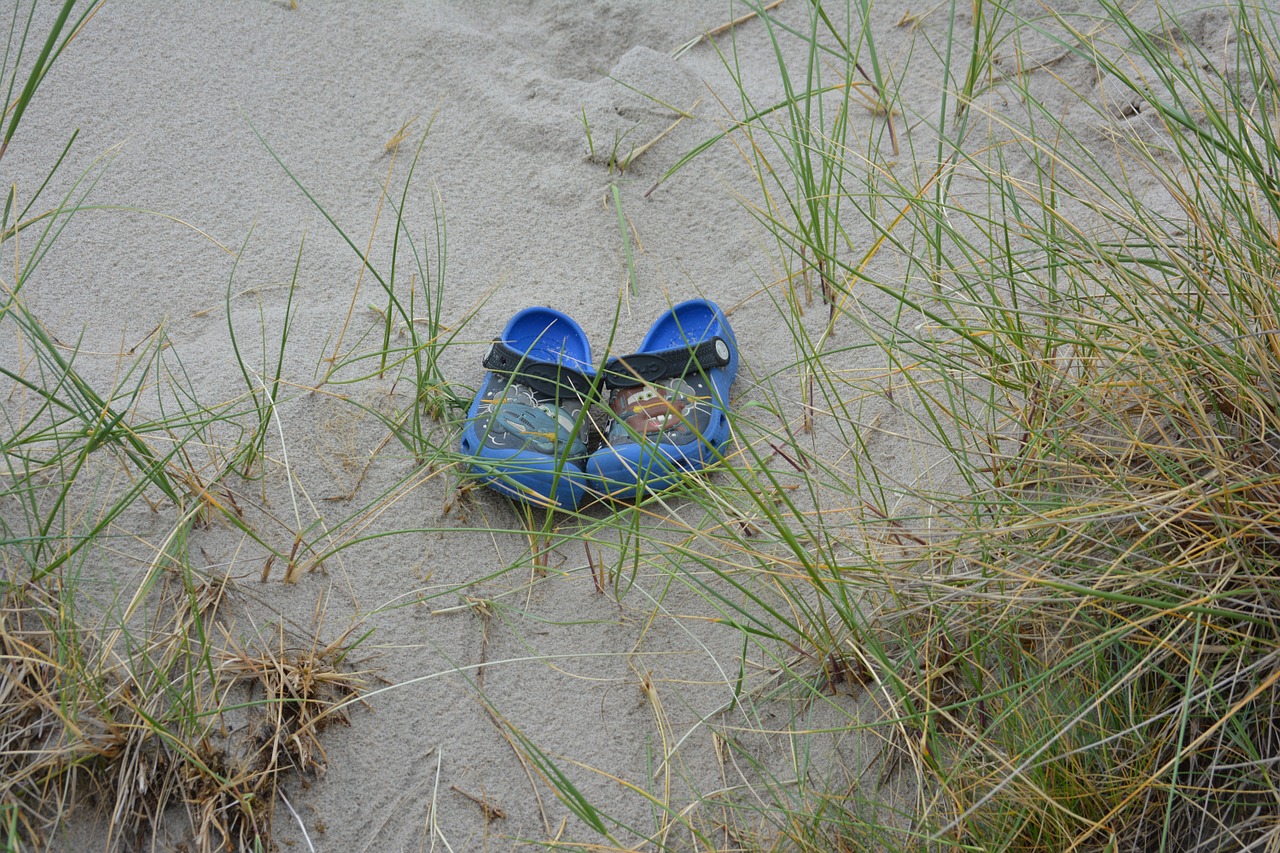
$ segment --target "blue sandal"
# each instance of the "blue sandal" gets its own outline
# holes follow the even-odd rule
[[[728,418],[729,391],[739,367],[735,336],[723,311],[711,301],[696,299],[677,304],[653,324],[636,354],[609,359],[601,376],[610,393],[610,407],[615,417],[602,445],[587,459],[587,470],[593,488],[608,497],[642,497],[645,491],[657,492],[676,484],[685,472],[699,470],[719,459],[731,436]]]
[[[569,316],[548,307],[527,307],[509,320],[500,338],[494,340],[483,363],[488,372],[468,412],[468,422],[459,443],[463,454],[472,458],[467,469],[483,483],[505,495],[536,505],[567,509],[577,508],[587,489],[584,464],[587,454],[585,408],[596,382],[588,341],[581,327]]]

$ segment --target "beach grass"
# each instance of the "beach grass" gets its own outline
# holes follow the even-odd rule
[[[743,85],[738,124],[706,145],[735,141],[761,192],[747,203],[777,241],[783,272],[769,293],[796,336],[792,370],[756,385],[756,404],[778,420],[738,415],[739,448],[704,507],[717,521],[696,534],[721,546],[718,559],[686,551],[672,568],[744,635],[744,665],[766,659],[814,704],[845,689],[874,698],[879,715],[849,714],[845,726],[881,736],[885,747],[873,779],[839,789],[752,774],[669,819],[701,846],[819,849],[1264,849],[1276,839],[1277,619],[1275,604],[1277,461],[1275,105],[1276,20],[1269,10],[1239,3],[1213,9],[1230,20],[1221,43],[1205,44],[1188,35],[1206,11],[1158,11],[1139,25],[1125,8],[1103,2],[1096,15],[1021,17],[1003,3],[973,3],[972,41],[953,28],[929,48],[948,83],[935,113],[912,112],[911,99],[861,68],[882,66],[856,8],[841,26],[817,8],[804,31],[766,18],[786,98],[759,105]],[[879,431],[863,405],[877,398],[890,403],[891,419],[930,459],[913,482],[889,482],[868,448]],[[1009,54],[1033,37],[1089,72],[1058,84],[1073,110],[1068,121]],[[853,139],[848,116],[858,86],[870,86],[878,128]],[[849,449],[841,460],[814,459],[804,436],[818,429]],[[869,351],[884,368],[868,374],[838,367]],[[828,322],[806,322],[817,280]],[[770,576],[772,599],[756,592],[760,574]],[[892,130],[899,109],[910,132]]]
[[[795,357],[770,374],[745,365],[733,414],[735,438],[718,465],[659,496],[565,513],[523,506],[512,524],[469,524],[475,506],[455,444],[473,389],[444,366],[484,300],[450,301],[444,200],[433,190],[430,230],[412,230],[410,185],[431,126],[401,129],[367,238],[341,223],[260,133],[263,146],[350,248],[377,302],[355,291],[339,333],[310,377],[289,376],[296,277],[279,324],[240,329],[233,323],[234,263],[224,311],[243,387],[232,400],[206,400],[162,327],[128,350],[108,383],[79,369],[78,348],[55,339],[23,300],[24,284],[88,200],[107,157],[41,211],[43,184],[7,192],[0,246],[13,254],[0,326],[22,340],[22,364],[0,368],[11,389],[0,434],[5,463],[0,485],[0,834],[9,850],[46,847],[85,802],[96,802],[116,849],[154,845],[167,814],[181,808],[203,849],[269,849],[275,819],[299,822],[282,782],[323,772],[325,729],[408,682],[377,686],[364,622],[295,624],[279,612],[249,633],[229,626],[259,596],[192,545],[193,532],[224,525],[254,546],[262,578],[288,583],[386,537],[467,531],[528,544],[469,583],[396,602],[516,626],[529,590],[559,573],[586,572],[632,621],[667,624],[695,648],[701,641],[669,603],[677,586],[701,603],[698,619],[738,638],[740,658],[717,673],[725,703],[684,731],[671,724],[679,686],[653,680],[630,648],[581,651],[626,659],[654,729],[642,779],[559,756],[507,716],[484,688],[487,661],[457,668],[529,775],[549,846],[575,849],[1264,850],[1279,837],[1280,641],[1276,580],[1280,549],[1280,193],[1276,188],[1280,26],[1265,6],[1215,5],[1227,38],[1210,45],[1192,35],[1206,10],[1157,10],[1141,20],[1106,0],[1085,16],[978,0],[943,4],[899,24],[920,33],[907,60],[880,52],[866,3],[809,7],[801,27],[788,8],[745,6],[775,55],[782,98],[761,104],[742,77],[725,128],[672,167],[665,182],[714,145],[735,145],[756,194],[745,197],[777,264],[757,293],[791,333]],[[293,479],[280,403],[317,394],[376,423],[406,473],[355,486],[322,508]],[[67,1],[47,37],[14,15],[1,82],[10,95],[3,140],[8,145],[43,74],[94,9]],[[380,527],[384,510],[427,484],[448,484],[439,520],[409,530]],[[648,824],[610,812],[583,781],[606,780],[643,804]],[[624,299],[639,285],[621,194],[606,198],[622,232]],[[709,786],[683,764],[695,742],[711,744],[723,784]],[[347,391],[377,381],[408,390],[376,406]],[[735,74],[737,32],[730,28],[707,41]],[[370,251],[384,215],[394,232],[387,264]],[[908,88],[915,61],[931,70],[933,98]],[[538,792],[550,793],[576,822],[556,826]],[[394,164],[417,134],[411,166],[397,187]],[[380,317],[370,328],[352,320],[363,305]],[[34,67],[20,60],[28,41],[42,50]],[[506,592],[475,592],[497,578],[513,581]],[[269,487],[288,494],[284,508],[262,497]],[[912,463],[887,465],[886,445]],[[784,740],[785,761],[761,747]],[[429,841],[449,842],[432,817]],[[486,823],[502,813],[481,797]]]
[[[1189,36],[1202,9],[1179,18],[1164,8],[1139,25],[1124,7],[1102,2],[1096,15],[1020,17],[1004,3],[973,3],[972,42],[953,30],[930,48],[950,84],[935,114],[914,113],[905,94],[885,96],[883,79],[867,81],[884,106],[883,131],[852,140],[846,119],[857,66],[879,64],[853,13],[842,30],[818,10],[793,37],[810,45],[793,69],[778,51],[787,100],[763,106],[743,98],[739,146],[763,191],[754,211],[776,238],[787,267],[776,303],[791,313],[804,410],[786,434],[744,448],[746,468],[767,472],[767,450],[813,428],[840,432],[853,456],[837,472],[790,461],[785,477],[806,489],[819,479],[827,508],[755,503],[792,552],[772,569],[797,622],[730,607],[728,614],[763,654],[781,639],[804,657],[877,699],[882,720],[849,719],[848,724],[881,732],[896,765],[915,791],[886,822],[865,819],[885,787],[765,795],[775,811],[758,843],[814,849],[1263,849],[1277,837],[1275,800],[1277,612],[1275,604],[1277,461],[1275,102],[1276,19],[1270,10],[1240,3],[1213,8],[1230,21],[1222,42],[1206,45]],[[876,476],[855,402],[877,395],[891,402],[896,422],[932,455],[930,477],[893,485]],[[1031,36],[1090,73],[1066,80],[1071,119],[1044,103],[1045,91],[1007,56]],[[831,318],[815,337],[803,332],[804,280],[819,279]],[[885,369],[871,379],[847,380],[836,367],[843,352],[874,349]],[[914,130],[886,139],[895,107]],[[837,522],[854,529],[835,537],[855,558],[824,545]],[[710,562],[704,567],[731,584],[737,574]],[[903,136],[913,165],[894,163]],[[759,801],[743,807],[759,823]],[[872,233],[870,248],[850,236]]]

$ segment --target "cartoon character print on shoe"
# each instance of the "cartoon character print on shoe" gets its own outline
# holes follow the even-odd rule
[[[615,390],[609,403],[615,416],[608,440],[615,445],[634,441],[643,437],[676,445],[684,445],[693,441],[706,429],[711,417],[711,394],[701,377],[675,378],[667,384],[650,384]]]
[[[565,457],[571,459],[586,456],[585,423],[575,432],[581,411],[581,403],[565,400],[558,406],[555,401],[542,397],[526,385],[515,383],[506,385],[495,376],[476,411],[475,426],[485,445],[497,449],[525,449],[553,456],[560,456],[560,448],[567,445],[569,450]]]

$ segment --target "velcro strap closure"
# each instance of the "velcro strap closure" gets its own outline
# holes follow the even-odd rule
[[[610,359],[604,366],[603,376],[605,385],[610,388],[626,388],[648,383],[655,383],[665,379],[685,376],[691,373],[700,373],[727,366],[731,358],[731,347],[724,338],[717,336],[693,346],[680,347],[654,352],[642,352]]]
[[[516,350],[499,339],[495,339],[483,361],[483,365],[487,370],[511,377],[514,381],[527,386],[541,396],[559,402],[567,395],[579,401],[585,400],[592,386],[592,381],[584,373],[561,363],[553,363],[531,359],[529,355]]]

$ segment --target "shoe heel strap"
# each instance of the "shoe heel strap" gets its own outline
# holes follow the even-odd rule
[[[697,344],[653,352],[642,352],[609,359],[603,370],[604,385],[612,389],[625,388],[725,367],[730,363],[732,350],[728,340],[720,336],[716,336]]]
[[[593,384],[592,380],[582,372],[558,362],[535,360],[527,353],[520,352],[499,339],[494,339],[483,361],[483,366],[488,370],[508,377],[531,388],[541,396],[552,399],[558,404],[567,395],[580,402],[587,399]]]

